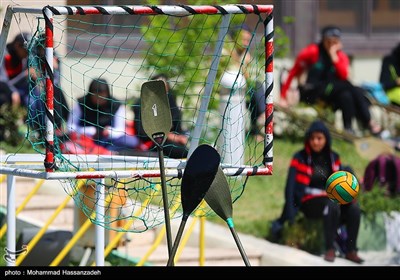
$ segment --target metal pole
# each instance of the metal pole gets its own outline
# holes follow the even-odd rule
[[[214,51],[213,60],[208,74],[204,92],[201,103],[198,117],[196,121],[195,127],[191,135],[191,141],[189,150],[188,155],[188,159],[194,151],[199,145],[200,138],[203,128],[205,116],[208,109],[208,107],[212,90],[217,73],[217,69],[219,64],[223,47],[224,39],[228,31],[231,14],[222,16],[221,28],[219,32],[218,37],[217,45]]]
[[[8,175],[7,178],[7,226],[8,224],[7,231],[7,236],[6,234],[7,239],[6,248],[10,254],[6,256],[7,266],[15,266],[16,252],[16,205],[15,198],[16,200],[15,185],[15,177],[12,175]]]
[[[104,266],[104,258],[105,238],[105,228],[100,225],[104,224],[104,216],[105,212],[104,208],[105,204],[105,188],[104,184],[105,180],[101,179],[96,185],[96,224],[95,228],[96,238],[95,242],[96,242],[95,254],[96,266]]]

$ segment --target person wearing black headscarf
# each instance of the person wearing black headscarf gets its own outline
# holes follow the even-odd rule
[[[357,263],[362,263],[363,261],[357,254],[357,250],[356,246],[361,214],[359,206],[356,200],[346,204],[339,204],[329,199],[325,190],[325,184],[327,179],[332,173],[344,169],[341,162],[339,154],[331,149],[331,137],[328,129],[322,121],[316,120],[310,126],[305,135],[304,144],[304,148],[295,153],[291,161],[288,172],[285,190],[285,204],[280,218],[273,222],[272,230],[277,232],[281,230],[285,221],[289,221],[291,225],[294,221],[295,217],[299,210],[308,218],[313,219],[323,219],[323,230],[326,252],[324,258],[326,261],[333,262],[336,255],[334,244],[337,234],[339,226],[343,223],[346,227],[347,232],[346,249],[347,249],[346,258]]]
[[[13,91],[18,91],[20,94],[21,105],[28,107],[28,102],[29,92],[27,62],[28,54],[27,45],[31,38],[31,35],[28,33],[21,33],[16,35],[12,42],[8,43],[6,47],[6,53],[4,59],[3,65],[6,76],[6,81],[9,85]]]
[[[138,148],[139,140],[135,135],[130,135],[126,133],[126,109],[123,102],[111,96],[109,85],[105,79],[101,78],[95,78],[90,83],[88,91],[84,96],[80,97],[74,105],[68,120],[68,127],[69,133],[75,133],[84,135],[93,139],[95,143],[106,148],[111,151],[123,152],[128,149],[133,149]]]

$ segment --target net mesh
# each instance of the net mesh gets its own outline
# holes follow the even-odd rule
[[[264,167],[265,159],[265,87],[265,24],[270,14],[231,14],[228,24],[224,24],[224,16],[201,14],[177,16],[164,14],[150,15],[55,15],[52,22],[54,37],[53,47],[54,55],[52,72],[45,56],[45,16],[34,17],[31,21],[36,23],[32,32],[32,39],[28,41],[30,75],[26,138],[36,153],[45,155],[49,147],[54,154],[55,172],[76,172],[104,169],[102,165],[88,164],[87,155],[103,155],[109,165],[106,169],[115,171],[116,177],[102,179],[60,179],[66,193],[74,198],[75,203],[92,222],[113,230],[141,232],[164,223],[163,206],[159,177],[134,176],[130,178],[119,178],[117,171],[160,170],[156,148],[134,124],[141,121],[137,114],[140,104],[139,100],[142,84],[158,73],[167,74],[170,90],[176,98],[176,104],[171,104],[171,110],[179,111],[178,117],[172,113],[173,128],[176,134],[188,135],[188,141],[178,146],[167,141],[162,152],[166,160],[171,160],[174,169],[187,158],[193,148],[200,144],[208,144],[216,148],[221,156],[222,168],[236,168],[238,176],[227,176],[233,201],[238,200],[244,191],[248,176],[240,173],[242,167]],[[168,205],[172,219],[181,217],[180,185],[182,176],[167,177]],[[119,142],[99,137],[103,131],[109,130],[106,120],[115,118],[118,113],[118,122],[124,123],[124,129],[111,132],[123,136],[127,139],[131,136],[137,137],[141,140],[135,147],[127,146],[128,139],[120,146]],[[46,139],[49,112],[46,106],[46,70],[54,77],[54,107],[52,124],[54,128],[54,143],[49,143]],[[107,111],[94,108],[83,98],[98,94],[89,89],[92,81],[101,79],[111,94],[100,98],[108,104]],[[201,204],[194,215],[213,215],[206,204]],[[260,118],[255,98],[261,90],[263,111]],[[250,33],[247,47],[241,39],[243,28]],[[100,204],[104,209],[104,217],[96,217],[96,209]],[[70,161],[67,154],[79,154],[79,161]],[[81,128],[72,127],[70,120],[75,118]],[[176,147],[180,154],[171,154]],[[200,115],[204,118],[202,122],[198,122]],[[115,108],[123,108],[122,114]],[[88,133],[94,127],[95,133]],[[167,161],[166,169],[171,168]],[[238,48],[242,53],[237,56]]]

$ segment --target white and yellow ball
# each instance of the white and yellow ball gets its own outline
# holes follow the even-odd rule
[[[333,201],[341,204],[345,204],[349,203],[355,199],[358,195],[360,188],[359,183],[355,175],[349,172],[345,171],[337,171],[329,176],[326,182],[326,191],[329,198]]]

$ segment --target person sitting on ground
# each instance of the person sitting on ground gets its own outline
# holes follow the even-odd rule
[[[380,75],[380,82],[388,97],[392,105],[400,106],[400,43],[398,43],[396,47],[392,49],[391,53],[383,57]]]
[[[46,124],[46,86],[45,63],[45,33],[39,33],[32,36],[29,43],[31,50],[29,61],[29,66],[27,71],[22,72],[30,75],[23,78],[28,82],[25,86],[24,92],[26,91],[29,93],[23,93],[25,99],[23,104],[26,106],[28,114],[27,119],[27,123],[31,129],[37,132],[42,136],[45,134]],[[66,122],[67,122],[69,114],[69,106],[66,100],[64,93],[61,88],[60,59],[54,51],[53,56],[53,108],[54,126],[57,136],[62,136],[64,132]]]
[[[326,251],[324,257],[325,261],[334,262],[336,254],[334,244],[340,224],[344,224],[346,228],[348,236],[346,240],[347,252],[345,257],[349,260],[358,263],[362,263],[363,259],[358,256],[356,247],[361,215],[361,213],[358,202],[354,200],[350,203],[342,205],[332,201],[327,196],[325,189],[325,184],[328,177],[333,173],[343,169],[339,154],[331,148],[331,138],[329,130],[322,121],[316,120],[309,127],[305,135],[304,144],[304,148],[298,151],[293,155],[288,172],[285,190],[285,202],[282,214],[279,218],[272,223],[271,231],[274,235],[278,235],[283,228],[285,222],[294,223],[295,217],[299,210],[304,214],[306,218],[315,219],[323,219],[323,233]]]
[[[7,44],[7,52],[4,58],[4,63],[2,66],[2,71],[1,80],[5,81],[12,90],[18,92],[21,106],[27,110],[27,122],[30,128],[36,131],[43,136],[45,133],[45,121],[46,114],[44,93],[46,88],[45,69],[45,50],[44,41],[45,43],[44,33],[40,33],[34,36],[28,33],[20,33],[15,37],[13,41]],[[53,64],[54,104],[54,117],[56,132],[61,131],[68,118],[69,109],[63,92],[61,89],[59,60],[56,54],[54,54]],[[28,52],[28,45],[31,49],[31,53]],[[28,54],[30,63],[28,67]]]
[[[188,154],[188,136],[187,132],[183,130],[182,125],[182,116],[181,111],[177,103],[176,95],[170,86],[168,76],[162,73],[161,74],[157,74],[151,77],[150,80],[160,80],[164,81],[169,102],[171,112],[172,122],[172,127],[168,135],[163,147],[163,151],[166,156],[172,158],[186,158]],[[142,126],[141,122],[141,118],[140,99],[138,99],[135,104],[132,108],[135,116],[134,124],[137,137],[138,137],[143,145],[141,146],[147,146],[148,150],[152,150],[156,148],[154,143],[151,140],[146,134]]]
[[[139,139],[134,135],[130,135],[126,134],[126,110],[124,104],[120,101],[112,97],[110,92],[110,88],[106,80],[101,78],[96,78],[91,82],[87,93],[76,101],[70,114],[67,127],[70,133],[82,134],[92,138],[95,143],[112,151],[117,151],[121,153],[130,152],[128,150],[137,148],[139,144]]]
[[[6,49],[7,51],[4,57],[3,65],[7,78],[7,82],[12,90],[20,93],[20,101],[22,106],[26,108],[28,107],[29,92],[28,75],[28,62],[27,64],[28,54],[27,46],[32,36],[28,33],[21,33],[16,35],[13,41],[7,44]]]
[[[300,78],[305,71],[307,72],[306,84],[299,87],[300,95],[300,101],[313,105],[320,101],[332,105],[334,109],[340,109],[342,112],[344,129],[353,134],[352,122],[354,118],[358,119],[364,127],[369,129],[371,133],[375,135],[381,132],[381,127],[371,119],[371,114],[369,109],[370,103],[366,97],[362,88],[353,85],[349,80],[349,69],[350,65],[349,58],[342,49],[341,34],[341,30],[335,26],[327,26],[322,29],[321,34],[321,39],[319,43],[313,43],[301,50],[297,57],[293,66],[290,70],[288,76],[281,89],[281,96],[280,101],[281,105],[287,107],[286,96],[292,81],[295,77]]]
[[[45,33],[39,33],[32,37],[32,40],[30,44],[32,47],[32,51],[29,69],[30,81],[32,90],[29,102],[28,114],[29,124],[33,129],[39,129],[42,134],[44,133],[45,125],[45,118],[46,114],[45,109],[45,100],[44,98],[46,89],[45,60]],[[53,52],[53,89],[54,123],[57,136],[62,136],[64,132],[65,126],[69,116],[69,106],[66,100],[65,94],[61,87],[61,71],[60,66],[61,62],[56,52]]]

